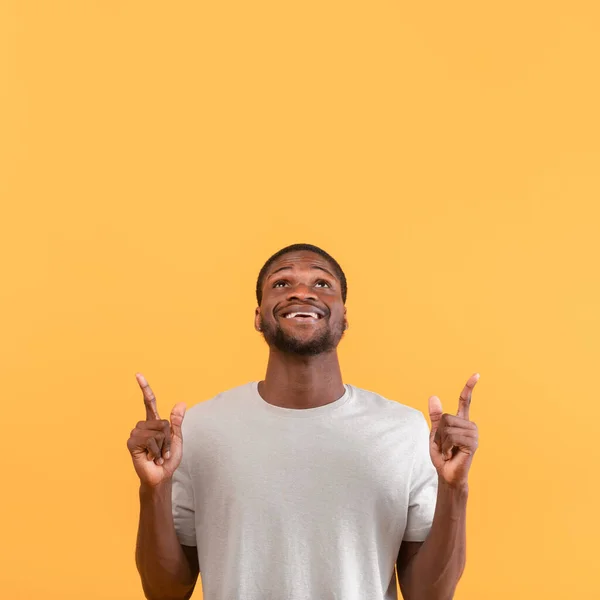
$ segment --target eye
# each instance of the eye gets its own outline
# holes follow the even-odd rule
[[[327,281],[323,280],[320,280],[316,282],[316,286],[320,287],[325,286],[329,288],[332,286]]]
[[[278,280],[273,284],[273,288],[282,287],[286,285],[287,285],[288,282],[285,280]]]

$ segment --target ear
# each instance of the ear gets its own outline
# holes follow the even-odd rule
[[[255,308],[255,320],[254,318],[255,323],[255,327],[256,331],[262,331],[261,326],[260,307]]]
[[[347,317],[347,309],[348,308],[344,307],[344,330],[347,330],[349,327],[349,325]]]

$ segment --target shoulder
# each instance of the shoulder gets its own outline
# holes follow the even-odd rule
[[[248,406],[249,399],[253,396],[256,383],[250,382],[224,391],[209,399],[199,402],[187,410],[184,422],[189,425],[194,423],[203,422],[212,418],[221,419],[237,414]]]
[[[410,430],[419,431],[423,429],[423,427],[428,428],[426,419],[424,415],[420,410],[397,401],[388,398],[378,393],[355,386],[349,385],[355,400],[356,409],[368,416],[372,416],[378,419],[385,419],[393,422],[398,426],[405,427]]]

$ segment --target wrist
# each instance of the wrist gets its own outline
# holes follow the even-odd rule
[[[449,494],[453,496],[460,497],[468,497],[469,489],[468,481],[457,482],[455,483],[450,483],[445,480],[440,476],[438,478],[438,489],[443,493]]]
[[[139,493],[141,498],[161,498],[166,496],[170,497],[172,489],[172,482],[170,478],[157,484],[153,485],[143,482],[140,483]]]

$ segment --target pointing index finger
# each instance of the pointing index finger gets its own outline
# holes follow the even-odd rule
[[[155,420],[160,420],[156,404],[156,399],[153,392],[144,376],[139,373],[135,375],[143,394],[145,407],[146,409],[146,421]]]
[[[467,420],[469,420],[469,410],[471,402],[471,398],[473,389],[478,381],[480,377],[479,373],[476,373],[470,377],[460,395],[459,400],[459,405],[458,409],[457,416]]]

